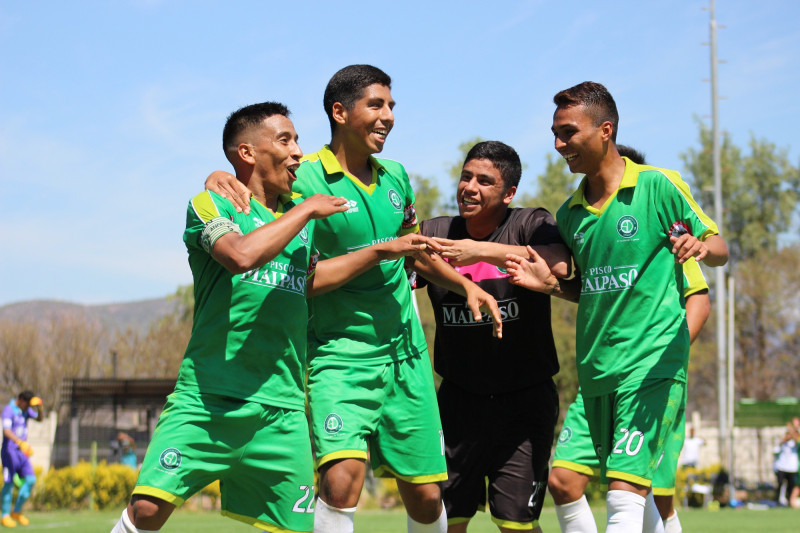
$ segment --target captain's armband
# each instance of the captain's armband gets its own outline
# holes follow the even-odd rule
[[[201,234],[201,244],[203,248],[210,255],[214,244],[220,237],[229,233],[236,233],[239,235],[244,235],[239,226],[228,218],[222,217],[215,217],[206,225]]]

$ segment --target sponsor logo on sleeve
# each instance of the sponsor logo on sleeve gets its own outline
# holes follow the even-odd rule
[[[669,232],[669,236],[674,237],[679,237],[684,234],[691,233],[686,223],[682,221],[675,221],[670,227]]]

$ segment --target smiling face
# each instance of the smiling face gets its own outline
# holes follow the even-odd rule
[[[300,166],[300,159],[303,154],[297,142],[298,136],[290,119],[282,115],[272,115],[264,120],[259,127],[253,129],[252,135],[249,139],[249,155],[254,166],[253,177],[263,182],[264,191],[269,195],[285,194],[291,192],[292,185],[296,180],[295,170]]]
[[[572,173],[582,173],[588,176],[595,175],[606,152],[606,144],[610,139],[613,128],[610,122],[606,121],[599,125],[595,125],[595,119],[587,111],[584,105],[575,105],[568,107],[559,107],[554,114],[553,119],[552,131],[555,137],[555,148],[567,163]]]
[[[500,172],[489,159],[480,158],[470,160],[464,164],[457,188],[457,202],[460,215],[469,222],[481,223],[485,221],[494,221],[505,216],[505,211],[512,200],[516,191],[516,186],[507,188]]]
[[[361,96],[354,104],[351,109],[347,109],[340,103],[334,104],[333,117],[342,133],[348,146],[369,154],[378,153],[382,151],[387,137],[394,124],[393,108],[395,103],[392,98],[390,88],[376,83],[368,86],[363,90]]]

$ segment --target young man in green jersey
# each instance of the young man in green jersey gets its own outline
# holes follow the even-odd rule
[[[592,444],[584,411],[582,394],[579,389],[576,399],[569,407],[556,448],[551,472],[548,481],[548,486],[554,500],[557,516],[563,533],[592,533],[597,531],[594,518],[585,496],[585,490],[591,477],[600,471],[598,459]],[[684,439],[684,428],[682,423],[666,444],[664,456],[653,479],[653,502],[648,501],[648,505],[645,509],[645,520],[663,520],[665,533],[681,533],[680,523],[673,505],[677,462]],[[690,337],[690,343],[694,341],[705,323],[710,312],[710,300],[708,294],[708,286],[698,264],[693,258],[684,263],[686,314]],[[644,155],[632,148],[617,144],[618,153],[637,164],[645,165]],[[680,419],[685,420],[684,410]],[[654,504],[659,515],[655,515]]]
[[[507,264],[513,283],[579,301],[576,349],[578,372],[591,437],[600,461],[601,475],[609,481],[607,532],[641,532],[646,498],[667,437],[676,431],[684,399],[689,337],[684,310],[682,264],[691,257],[710,266],[721,266],[727,261],[728,249],[713,222],[702,212],[677,172],[638,165],[619,156],[615,143],[618,119],[615,102],[603,85],[586,82],[558,93],[552,127],[556,149],[565,159],[571,172],[586,174],[578,190],[559,210],[556,216],[560,233],[571,250],[576,264],[576,277],[569,282],[555,278],[531,248],[529,259],[511,255]]]
[[[402,260],[383,262],[338,289],[310,300],[308,396],[316,460],[320,476],[314,531],[333,533],[353,531],[353,517],[364,481],[367,455],[376,475],[395,477],[408,514],[409,532],[446,531],[446,517],[438,484],[447,474],[431,367],[423,333],[412,304],[412,296]],[[321,192],[346,197],[348,209],[316,224],[314,237],[322,258],[338,257],[418,231],[413,192],[404,168],[397,162],[372,156],[381,151],[394,123],[391,77],[371,65],[350,65],[333,74],[322,99],[332,132],[331,144],[306,157],[297,171],[298,181],[294,188],[303,195]],[[482,309],[492,314],[494,335],[501,336],[501,317],[494,298],[455,271],[439,257],[422,254],[411,260],[412,266],[430,280],[466,297],[467,308],[480,321]],[[224,191],[231,197],[242,196],[230,178],[227,185],[212,183],[226,178],[216,173],[207,182],[208,188]]]
[[[285,105],[270,102],[244,107],[229,116],[223,134],[223,148],[239,179],[252,197],[250,214],[238,213],[230,202],[207,190],[190,200],[184,237],[194,280],[195,308],[192,334],[182,362],[174,393],[170,395],[147,451],[131,500],[112,532],[129,533],[159,530],[177,506],[214,480],[221,480],[222,514],[271,532],[312,531],[314,476],[305,410],[304,377],[306,354],[307,296],[331,290],[378,263],[424,250],[427,240],[413,235],[318,264],[312,223],[348,209],[345,198],[319,194],[303,200],[291,193],[302,154]]]

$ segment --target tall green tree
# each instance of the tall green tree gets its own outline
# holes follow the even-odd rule
[[[721,138],[721,171],[723,211],[722,220],[716,220],[730,250],[729,272],[736,282],[735,303],[736,397],[772,398],[786,394],[795,394],[800,385],[800,376],[794,365],[789,363],[796,355],[800,317],[797,313],[800,263],[796,241],[787,247],[780,237],[788,233],[800,207],[800,172],[789,162],[787,149],[777,148],[774,143],[751,136],[746,152],[736,146],[727,134]],[[716,345],[710,340],[715,338],[716,319],[711,316],[699,341],[693,346],[690,364],[689,397],[690,409],[698,409],[711,417],[716,412]],[[685,164],[685,178],[692,187],[693,194],[708,215],[714,216],[713,189],[712,133],[708,126],[698,120],[699,143],[680,155]]]
[[[800,390],[800,366],[796,363],[800,338],[800,260],[800,245],[796,244],[782,248],[775,253],[765,254],[742,261],[736,271],[736,300],[737,348],[742,357],[738,358],[736,383],[742,396],[764,400],[784,396],[796,396]]]
[[[774,143],[751,136],[748,146],[750,153],[743,155],[741,149],[734,144],[726,133],[721,140],[721,176],[724,213],[723,220],[716,221],[729,246],[733,263],[763,254],[776,252],[779,244],[779,235],[790,230],[793,215],[798,214],[798,203],[800,199],[800,172],[788,160],[788,149],[776,147]],[[699,132],[699,146],[689,149],[680,155],[687,169],[687,181],[693,186],[691,190],[706,212],[713,215],[713,184],[712,132],[706,124],[698,120]]]

